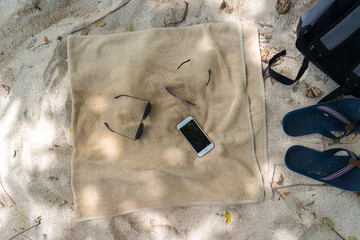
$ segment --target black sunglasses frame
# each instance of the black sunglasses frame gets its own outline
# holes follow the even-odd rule
[[[165,85],[171,78],[176,72],[179,69],[185,64],[191,61],[191,59],[189,59],[180,64],[177,68],[169,77],[162,85],[163,89],[168,93],[178,99],[185,103],[195,106],[199,104],[210,82],[211,76],[211,71],[209,68],[208,73],[208,80],[206,85],[202,93],[198,102],[197,103],[193,103],[177,96],[177,95],[171,92]]]
[[[104,122],[104,124],[107,128],[109,130],[112,132],[134,141],[138,140],[141,137],[144,127],[143,121],[147,118],[151,111],[151,102],[148,100],[132,96],[123,94],[115,97],[113,98],[117,99],[121,97],[128,97],[136,99],[141,100],[148,102],[145,108],[144,113],[141,120],[138,128],[134,138],[132,138],[123,134],[119,133],[115,131],[110,128],[107,122]]]

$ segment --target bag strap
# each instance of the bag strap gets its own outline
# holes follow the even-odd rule
[[[348,74],[346,74],[345,81],[344,80],[345,83],[333,91],[331,92],[322,99],[321,99],[319,103],[323,103],[334,99],[342,95],[343,94],[348,95],[352,92],[354,88],[360,86],[360,61],[358,61],[356,65],[352,68]]]
[[[281,57],[286,55],[286,50],[284,50],[282,51],[274,56],[274,57],[270,59],[269,64],[269,73],[272,78],[281,83],[286,85],[290,85],[294,83],[300,79],[308,67],[308,64],[310,60],[308,57],[309,56],[305,56],[301,67],[294,81],[278,73],[272,69],[272,65]]]

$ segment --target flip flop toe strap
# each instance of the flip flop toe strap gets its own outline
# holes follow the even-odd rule
[[[343,135],[339,137],[337,137],[330,133],[325,133],[323,132],[322,134],[328,137],[335,138],[333,139],[338,139],[349,135],[355,127],[355,123],[353,123],[344,116],[335,110],[329,107],[325,106],[319,106],[315,108],[317,108],[329,114],[334,117],[340,121],[345,124],[344,130],[345,130]]]
[[[359,167],[360,169],[360,162],[356,155],[352,152],[347,150],[341,149],[333,149],[328,151],[334,152],[332,155],[339,151],[345,151],[349,154],[350,160],[349,159],[349,164],[344,167],[343,168],[328,176],[321,178],[318,179],[324,181],[329,181],[336,178],[341,176],[345,174],[355,167]]]

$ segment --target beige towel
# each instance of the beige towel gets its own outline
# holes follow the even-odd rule
[[[76,214],[79,219],[89,219],[133,212],[143,209],[205,204],[235,204],[261,201],[264,197],[264,188],[260,171],[267,171],[264,99],[257,35],[257,31],[250,27],[242,28],[241,23],[222,23],[220,24],[206,24],[181,28],[154,29],[142,31],[102,36],[71,36],[68,40],[69,67],[73,105],[72,112],[73,155],[72,160],[72,184]],[[175,126],[189,115],[195,118],[215,144],[215,148],[202,158],[197,157],[178,131]],[[143,121],[144,129],[141,138],[136,142],[109,131],[103,123],[108,122],[118,131],[134,133],[140,122],[146,103],[135,99],[113,99],[121,93],[148,100],[152,103],[152,109],[148,117]],[[161,85],[171,76],[166,84],[181,98],[194,102],[201,101],[195,106],[185,103],[166,92]],[[201,95],[208,79],[208,69],[211,69],[211,80],[202,98]],[[173,74],[177,67],[187,59],[191,60]]]

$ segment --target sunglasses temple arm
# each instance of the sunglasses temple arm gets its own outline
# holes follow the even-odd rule
[[[193,104],[195,105],[199,104],[202,98],[205,93],[206,90],[208,86],[210,81],[211,72],[210,68],[208,72],[209,74],[209,78],[205,87],[202,93],[198,102],[199,103]]]
[[[207,85],[208,85],[210,81],[211,77],[211,70],[210,69],[208,70],[209,76],[206,86]]]
[[[180,64],[177,68],[178,69],[183,65],[186,63],[190,62],[192,60],[190,59],[187,60]]]
[[[128,97],[136,99],[141,100],[148,102],[151,102],[148,100],[144,99],[132,96],[124,94],[120,95],[113,98],[117,99],[124,96],[124,97]]]
[[[109,130],[112,132],[127,138],[132,140],[135,141],[135,139],[133,138],[131,138],[125,135],[119,133],[111,129],[110,128],[106,122],[104,124],[107,128]]]
[[[176,69],[168,78],[162,85],[165,89],[165,84],[169,81],[176,72],[178,69]]]
[[[168,78],[162,85],[164,88],[165,84],[170,80],[168,79],[171,79],[174,74],[175,74],[177,70],[181,68],[183,64],[184,66],[184,64],[189,62],[192,60],[190,59],[187,60],[180,64],[177,68]]]

